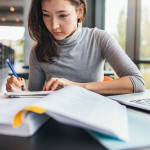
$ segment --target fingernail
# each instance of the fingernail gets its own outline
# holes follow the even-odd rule
[[[21,77],[21,82],[23,80]]]

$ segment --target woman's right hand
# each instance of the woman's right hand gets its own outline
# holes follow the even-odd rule
[[[18,80],[13,74],[11,77],[7,79],[6,88],[6,89],[9,93],[11,90],[11,92],[15,91],[15,89],[22,91],[21,89],[24,88],[26,92],[27,91],[29,90],[26,89],[25,80],[24,79],[19,77]]]

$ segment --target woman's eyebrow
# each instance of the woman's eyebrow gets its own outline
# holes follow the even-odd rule
[[[68,12],[66,11],[68,10],[60,10],[58,11],[55,12],[57,13]]]
[[[58,10],[60,11],[56,11],[56,13],[60,13],[67,12],[67,10]],[[44,12],[48,12],[49,14],[49,11],[43,9],[42,11]]]
[[[41,11],[48,12],[50,11],[44,10]]]

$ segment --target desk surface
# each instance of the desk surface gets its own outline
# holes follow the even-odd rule
[[[0,150],[51,150],[49,149],[56,150],[105,150],[105,148],[103,147],[85,131],[81,129],[74,127],[73,127],[66,125],[61,124],[52,119],[49,120],[49,121],[44,124],[38,132],[37,132],[31,137],[24,138],[22,137],[17,137],[0,135]]]

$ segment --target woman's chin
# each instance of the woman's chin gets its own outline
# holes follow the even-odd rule
[[[59,41],[65,39],[67,37],[57,36],[53,36],[55,39]]]

